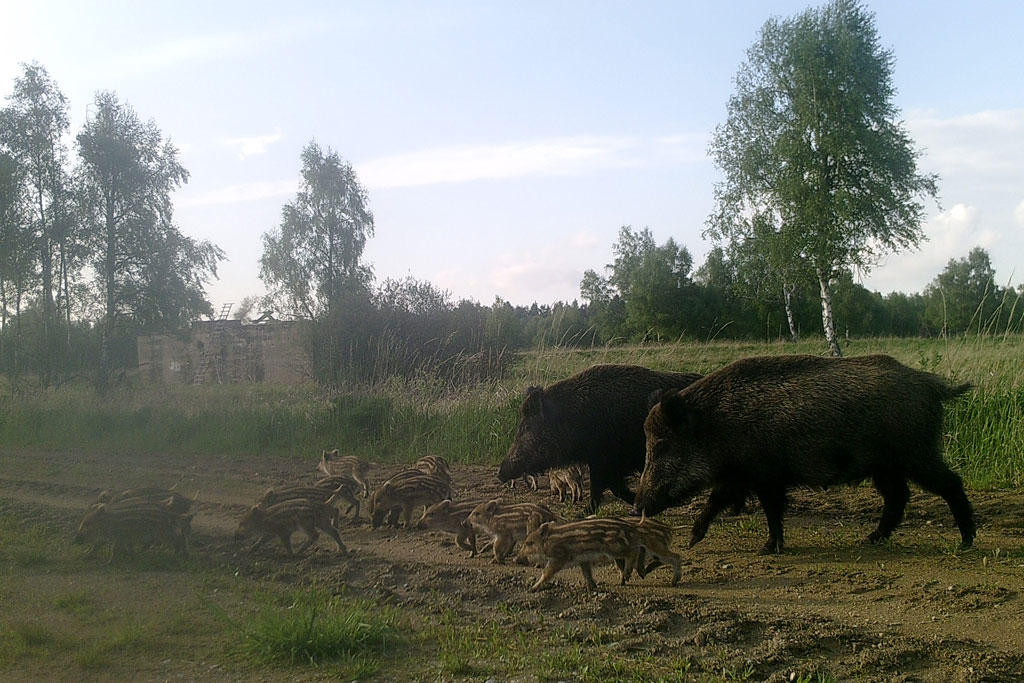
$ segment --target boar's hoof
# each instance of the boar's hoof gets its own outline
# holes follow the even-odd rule
[[[783,549],[782,542],[771,538],[764,546],[760,552],[763,555],[768,555],[781,553]]]
[[[876,530],[869,535],[867,539],[868,543],[873,545],[877,545],[882,544],[888,541],[890,536],[888,534],[884,534]]]

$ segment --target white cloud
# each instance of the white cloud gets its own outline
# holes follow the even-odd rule
[[[1002,282],[1024,271],[1021,257],[1024,253],[1024,201],[1020,201],[1024,180],[1024,109],[985,110],[963,115],[944,117],[933,111],[913,111],[907,118],[908,131],[916,146],[924,151],[920,164],[923,170],[938,173],[940,198],[949,209],[932,215],[922,227],[927,238],[918,250],[890,256],[864,279],[866,286],[884,292],[894,291],[919,292],[942,271],[950,259],[965,258],[972,248],[980,246],[989,251],[997,279]]]
[[[979,246],[989,250],[1000,242],[1000,235],[990,228],[985,227],[986,221],[977,207],[959,203],[950,209],[935,216],[922,227],[928,240],[922,242],[919,249],[889,256],[884,262],[865,279],[865,286],[883,292],[897,291],[914,292],[920,291],[943,270],[950,259],[963,258],[975,247]]]
[[[675,163],[688,163],[705,157],[694,152],[696,136],[677,136],[647,140],[635,138],[593,137],[581,136],[476,146],[452,146],[428,149],[384,157],[355,164],[361,182],[368,188],[412,187],[432,184],[552,176],[578,175],[604,169],[646,165],[665,160]]]
[[[275,129],[275,133],[250,137],[228,138],[222,140],[221,144],[226,147],[237,150],[239,160],[252,156],[264,154],[270,145],[282,139],[283,135],[279,129]]]
[[[924,150],[923,165],[937,169],[941,175],[960,173],[996,172],[1000,173],[1024,171],[1024,109],[984,111],[972,114],[943,118],[930,111],[911,112],[907,119],[908,130],[916,145]]]
[[[176,206],[187,207],[207,206],[255,201],[296,194],[299,186],[299,181],[295,179],[282,181],[260,181],[233,185],[215,189],[198,195],[190,196],[185,194],[176,202]]]

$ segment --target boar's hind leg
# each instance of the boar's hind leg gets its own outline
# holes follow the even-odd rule
[[[933,470],[926,473],[915,473],[911,478],[919,485],[926,490],[942,497],[948,504],[962,537],[960,549],[966,549],[972,546],[976,531],[972,507],[966,495],[961,478],[940,461],[937,467],[933,465]]]
[[[303,524],[302,528],[307,536],[307,540],[299,547],[298,552],[302,553],[317,541],[319,537],[319,532],[313,522],[308,524]]]
[[[597,586],[592,573],[592,567],[590,562],[580,562],[579,566],[589,589],[593,592],[597,592]]]
[[[782,552],[784,543],[783,524],[783,518],[787,502],[785,487],[759,489],[757,496],[762,506],[768,524],[769,538],[762,550],[762,554],[773,554]]]
[[[703,509],[695,521],[692,529],[689,547],[692,547],[704,539],[711,523],[719,513],[732,505],[741,494],[731,489],[721,488],[714,488],[710,494],[708,500]]]
[[[905,478],[902,474],[887,471],[878,473],[873,476],[873,482],[876,489],[883,498],[883,511],[877,528],[868,536],[868,541],[873,544],[881,543],[888,539],[897,526],[901,523],[910,494]]]
[[[339,552],[347,552],[347,549],[342,540],[338,531],[333,524],[327,523],[326,522],[319,527],[328,534],[337,544]]]

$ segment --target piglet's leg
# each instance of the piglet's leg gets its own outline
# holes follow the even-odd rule
[[[580,568],[588,587],[593,592],[597,592],[597,586],[592,573],[592,567],[590,562],[580,562]]]
[[[536,591],[551,580],[552,577],[565,566],[565,562],[560,560],[550,559],[544,568],[540,577],[534,585],[529,589],[532,591]]]

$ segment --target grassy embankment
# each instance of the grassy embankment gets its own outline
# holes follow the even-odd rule
[[[547,384],[598,362],[636,363],[655,368],[708,372],[739,358],[754,355],[821,352],[821,341],[814,339],[797,344],[719,343],[600,348],[572,351],[556,349],[523,353],[507,379],[454,390],[435,378],[330,393],[311,385],[284,387],[258,385],[129,387],[102,398],[84,386],[45,390],[0,384],[0,447],[131,452],[176,452],[217,455],[265,453],[315,459],[321,447],[335,447],[382,462],[409,461],[425,453],[440,453],[457,463],[498,463],[513,437],[522,390],[530,384]],[[1017,335],[953,340],[891,339],[854,340],[846,354],[888,353],[910,366],[976,385],[976,390],[947,409],[947,457],[973,488],[1024,486],[1024,337]]]

